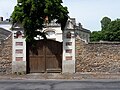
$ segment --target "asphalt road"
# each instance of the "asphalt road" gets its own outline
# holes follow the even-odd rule
[[[75,81],[70,80],[72,81],[66,80],[0,80],[0,90],[120,90],[120,80],[86,80],[76,81],[74,80]]]

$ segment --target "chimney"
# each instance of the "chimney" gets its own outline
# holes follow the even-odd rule
[[[4,21],[3,20],[3,17],[0,17],[0,22]]]

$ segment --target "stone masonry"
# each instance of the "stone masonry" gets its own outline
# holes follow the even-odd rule
[[[103,72],[108,73],[119,73],[120,71],[120,42],[105,42],[89,43],[87,44],[85,43],[81,40],[77,38],[76,39],[76,72],[96,72],[105,73]]]
[[[12,34],[9,38],[1,42],[0,47],[0,74],[8,74],[12,73]]]
[[[76,72],[93,72],[97,73],[95,72],[108,73],[120,73],[120,42],[104,42],[90,43],[86,44],[85,42],[80,39],[76,38],[76,43],[75,41],[76,46],[75,51],[76,49],[76,54],[75,52],[76,58],[76,67],[75,65]],[[12,36],[9,37],[9,38],[5,40],[0,43],[0,74],[11,74],[12,72]]]

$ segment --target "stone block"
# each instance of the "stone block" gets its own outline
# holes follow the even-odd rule
[[[22,73],[20,74],[25,73],[26,73],[26,61],[13,61],[12,64],[12,73],[15,74],[16,73],[17,74]]]
[[[64,60],[63,63],[62,69],[62,73],[75,73],[75,61],[73,60]]]

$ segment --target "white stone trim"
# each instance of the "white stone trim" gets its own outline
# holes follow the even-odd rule
[[[75,32],[72,30],[68,30],[70,29],[63,31],[63,54],[62,67],[62,73],[75,73]],[[67,31],[68,32],[72,33],[71,34],[71,38],[66,38]],[[71,50],[72,48],[72,53],[66,53],[66,49],[70,49]],[[70,46],[66,46],[66,42],[72,42],[72,45]]]

